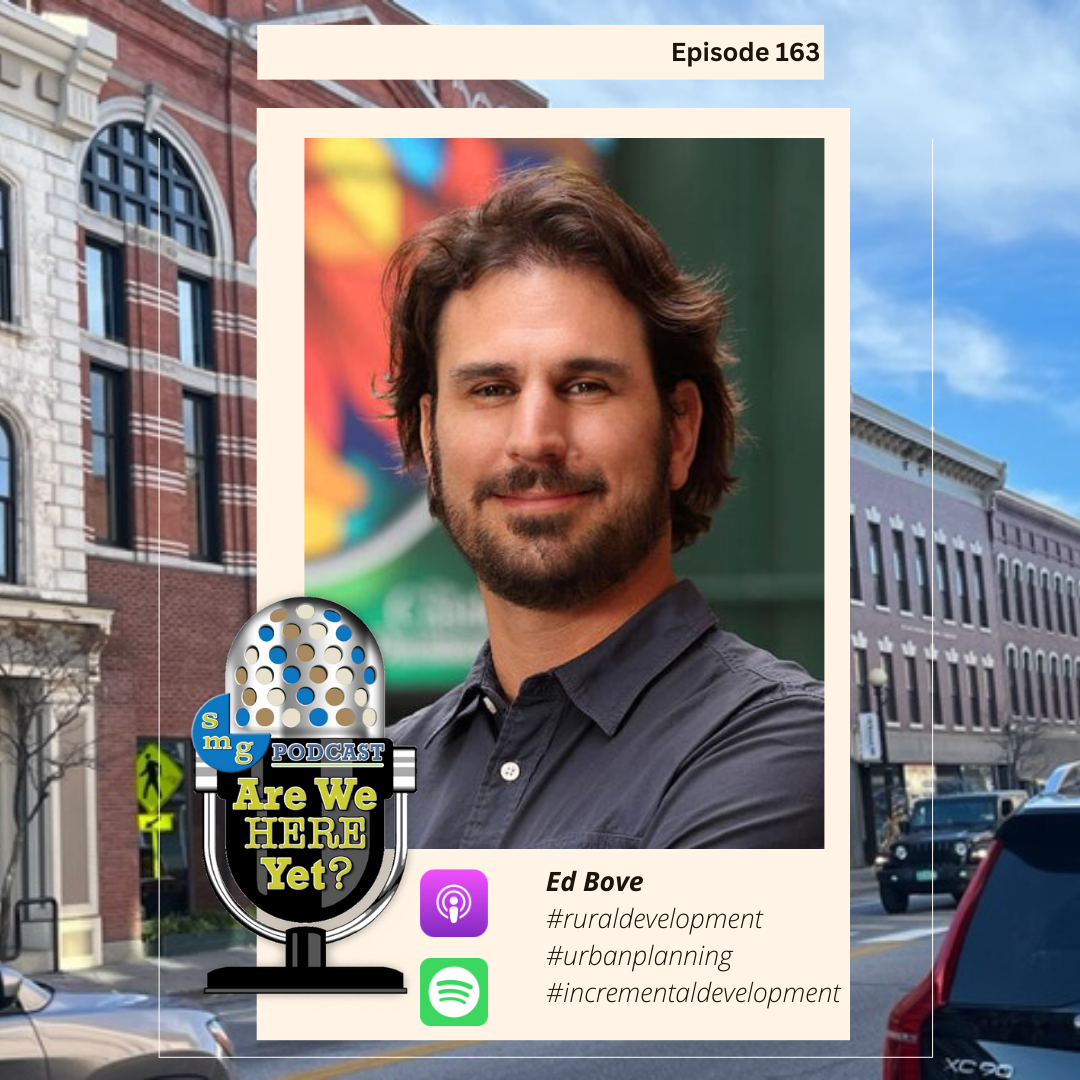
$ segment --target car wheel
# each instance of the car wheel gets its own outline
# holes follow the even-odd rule
[[[904,913],[908,910],[909,898],[907,893],[886,884],[880,884],[879,889],[881,903],[886,913],[891,915]]]

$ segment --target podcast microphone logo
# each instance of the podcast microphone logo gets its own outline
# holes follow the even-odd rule
[[[473,869],[460,870],[432,870],[425,873],[421,879],[420,892],[421,927],[425,934],[434,937],[476,937],[486,932],[488,921],[488,882],[483,872]]]
[[[406,796],[415,789],[415,749],[395,746],[385,733],[384,675],[380,649],[369,629],[348,608],[314,597],[293,597],[264,607],[240,629],[227,656],[225,692],[209,700],[196,715],[191,732],[196,755],[195,788],[203,793],[204,857],[210,881],[223,904],[238,921],[261,936],[286,945],[286,967],[220,968],[208,974],[207,991],[279,993],[405,992],[402,973],[391,968],[351,968],[326,965],[326,945],[364,928],[388,905],[399,883],[406,857]],[[281,929],[251,916],[233,897],[219,865],[216,820],[219,810],[224,820],[224,850],[234,884],[261,913],[283,921],[304,924],[326,922],[355,909],[368,897],[367,907],[344,923],[328,929],[308,924]],[[390,873],[373,901],[369,896],[385,864],[384,805],[396,805],[395,847]]]

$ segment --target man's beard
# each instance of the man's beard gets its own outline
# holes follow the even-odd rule
[[[606,514],[573,542],[567,539],[579,508],[548,513],[510,514],[506,520],[507,536],[501,536],[479,521],[482,504],[493,497],[525,494],[532,490],[551,493],[586,492],[590,498],[606,495],[609,486],[601,473],[574,473],[558,463],[542,467],[518,466],[477,483],[467,506],[446,504],[443,492],[441,461],[433,424],[428,498],[431,515],[440,520],[482,584],[500,598],[526,608],[549,611],[567,609],[592,600],[627,578],[653,550],[670,525],[669,469],[671,450],[667,427],[662,424],[655,451],[655,468],[649,487]]]

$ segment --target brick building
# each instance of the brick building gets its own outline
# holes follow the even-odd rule
[[[50,280],[31,281],[15,300],[58,309],[68,322],[63,374],[28,407],[3,386],[4,430],[20,459],[34,457],[33,437],[50,440],[71,490],[44,493],[34,544],[42,559],[68,574],[65,598],[88,605],[112,628],[102,659],[96,713],[101,752],[95,776],[99,874],[94,899],[81,911],[94,933],[63,949],[68,967],[138,952],[142,917],[155,910],[184,910],[216,903],[201,871],[201,816],[190,789],[189,727],[197,707],[222,688],[224,660],[233,636],[255,608],[256,288],[256,110],[261,107],[542,106],[545,100],[517,82],[256,82],[257,22],[416,22],[398,5],[242,0],[36,0],[33,11],[9,16],[41,31],[72,18],[92,20],[102,41],[115,39],[115,60],[104,79],[96,112],[63,132],[64,186],[60,193],[44,189],[57,172],[37,168],[25,157],[8,164],[6,136],[0,176],[21,195],[12,208],[14,225],[36,199],[62,232]],[[25,491],[1,506],[30,514]],[[16,594],[21,582],[0,583],[0,602]],[[26,259],[33,249],[30,234],[19,234]],[[88,840],[68,834],[66,818],[59,843]],[[72,519],[50,533],[56,515]]]
[[[864,758],[859,717],[885,713],[884,739],[894,791],[912,797],[951,790],[982,789],[1035,781],[1057,763],[1079,757],[1080,647],[1075,614],[1076,584],[1080,577],[1080,522],[1006,489],[1006,466],[854,394],[851,403],[850,619],[853,683],[850,708],[853,735],[851,857],[855,866],[873,858],[887,807],[885,763]],[[1020,761],[1006,747],[1023,732],[1028,746]],[[876,668],[886,684],[879,703],[869,677]]]

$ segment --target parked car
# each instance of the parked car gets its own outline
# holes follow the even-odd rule
[[[881,904],[888,914],[899,914],[907,911],[910,894],[948,893],[958,902],[984,855],[995,830],[1027,797],[1023,791],[969,793],[916,799],[910,817],[900,824],[900,835],[875,861]]]
[[[1020,1080],[1073,1080],[1080,1075],[1080,788],[1048,783],[1047,793],[1030,799],[1001,825],[961,903],[930,974],[895,1005],[889,1016],[883,1054],[883,1080],[935,1080],[960,1077],[984,1077]]]
[[[165,1080],[172,1077],[187,1080],[233,1080],[231,1063],[232,1047],[224,1028],[213,1015],[200,1009],[165,1003],[143,995],[56,990],[0,963],[0,1076],[21,1080]]]

